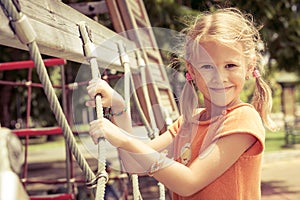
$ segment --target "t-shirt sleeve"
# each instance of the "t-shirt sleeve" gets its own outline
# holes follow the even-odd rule
[[[254,136],[257,140],[255,143],[245,154],[250,156],[259,154],[264,150],[265,144],[265,129],[263,125],[262,121],[259,115],[255,109],[251,107],[247,106],[243,106],[239,108],[234,110],[233,111],[228,113],[225,120],[224,121],[222,126],[220,126],[213,140],[214,141],[215,141],[223,137],[234,134],[248,134]]]

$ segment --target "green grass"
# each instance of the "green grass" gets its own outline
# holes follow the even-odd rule
[[[57,136],[57,138],[55,140],[46,142],[47,141],[44,141],[33,143],[28,146],[28,150],[31,151],[37,151],[43,148],[44,149],[49,149],[62,146],[64,147],[65,145],[64,140],[62,136]],[[33,140],[35,139],[31,139],[29,140]]]
[[[30,138],[30,145],[28,146],[28,150],[31,151],[37,151],[41,149],[41,148],[46,149],[57,148],[55,147],[65,146],[64,137],[61,135],[56,135],[55,137],[54,135],[54,140],[50,141],[46,141],[46,137],[43,136],[35,138]],[[88,132],[89,129],[89,125],[87,124],[85,125],[79,125],[74,127],[74,130],[80,132]],[[78,138],[76,135],[75,138],[76,142],[78,139]],[[25,143],[24,139],[23,141],[23,145]]]
[[[292,147],[285,147],[285,134],[283,130],[281,130],[277,132],[267,132],[266,135],[265,145],[266,145],[265,151],[267,152],[278,151],[284,150],[293,149]],[[64,138],[61,136],[57,136],[55,140],[54,141],[44,142],[39,142],[35,144],[30,144],[29,146],[29,150],[36,151],[34,150],[38,150],[42,148],[47,149],[49,149],[60,146],[64,146]],[[296,141],[299,142],[299,139]]]
[[[265,150],[266,152],[275,151],[283,150],[284,149],[283,146],[285,145],[285,141],[284,136],[285,138],[285,133],[283,131],[279,131],[277,132],[266,132],[266,136],[265,145],[266,146]]]
[[[268,152],[284,150],[290,150],[295,148],[292,146],[287,147],[286,145],[285,138],[285,134],[284,130],[281,130],[277,132],[267,132],[266,135],[265,145],[266,147],[265,151]],[[296,138],[296,142],[298,145],[299,141],[299,136],[297,136]]]

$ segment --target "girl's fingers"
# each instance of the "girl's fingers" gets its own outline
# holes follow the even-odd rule
[[[90,135],[94,143],[94,144],[98,144],[99,139],[99,135],[98,137],[99,133],[91,132],[90,131]]]
[[[95,101],[93,100],[89,100],[87,101],[86,101],[85,105],[89,107],[95,107]]]
[[[87,90],[88,94],[92,99],[98,94],[102,95],[101,96],[102,104],[103,107],[107,107],[112,106],[113,101],[119,102],[120,100],[121,99],[119,94],[112,88],[111,88],[107,82],[101,79],[94,80],[94,79],[90,81],[88,87],[87,85]],[[89,103],[85,104],[87,105],[94,106],[93,104]]]
[[[107,96],[109,89],[107,86],[108,86],[107,82],[101,79],[94,79],[90,81],[89,84],[86,89],[87,89],[87,91],[90,97],[93,98],[98,94],[101,94],[101,96]]]
[[[90,97],[92,98],[98,93],[100,93],[100,95],[103,91],[103,89],[105,85],[106,83],[107,85],[106,81],[103,80],[99,78],[97,79],[91,79],[93,80],[89,81],[89,85],[87,86],[87,90]]]
[[[98,120],[92,120],[94,121],[90,122],[90,127],[100,126],[98,127],[100,127],[102,120],[100,119],[96,119]]]
[[[98,144],[98,140],[100,137],[104,137],[102,130],[102,125],[101,127],[102,121],[101,119],[97,119],[99,120],[95,120],[90,123],[90,128],[89,133],[92,138],[93,142],[96,144]]]
[[[93,98],[97,93],[101,93],[101,89],[97,86],[95,85],[91,85],[87,87],[87,91],[90,97]]]

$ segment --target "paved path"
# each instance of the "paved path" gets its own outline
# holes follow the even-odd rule
[[[266,154],[267,159],[265,160],[262,171],[262,200],[296,200],[300,199],[300,177],[299,173],[300,165],[300,151],[298,150],[288,152],[277,152],[277,156],[273,153]],[[284,156],[282,155],[287,154]]]

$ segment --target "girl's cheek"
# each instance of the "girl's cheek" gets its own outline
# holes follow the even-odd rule
[[[238,70],[232,73],[231,74],[231,78],[237,80],[244,80],[246,76],[246,73],[245,72],[241,70],[239,72]]]
[[[212,83],[218,83],[221,79],[221,78],[218,73],[219,72],[210,72],[208,73],[204,73],[202,77],[204,83],[208,85]]]

